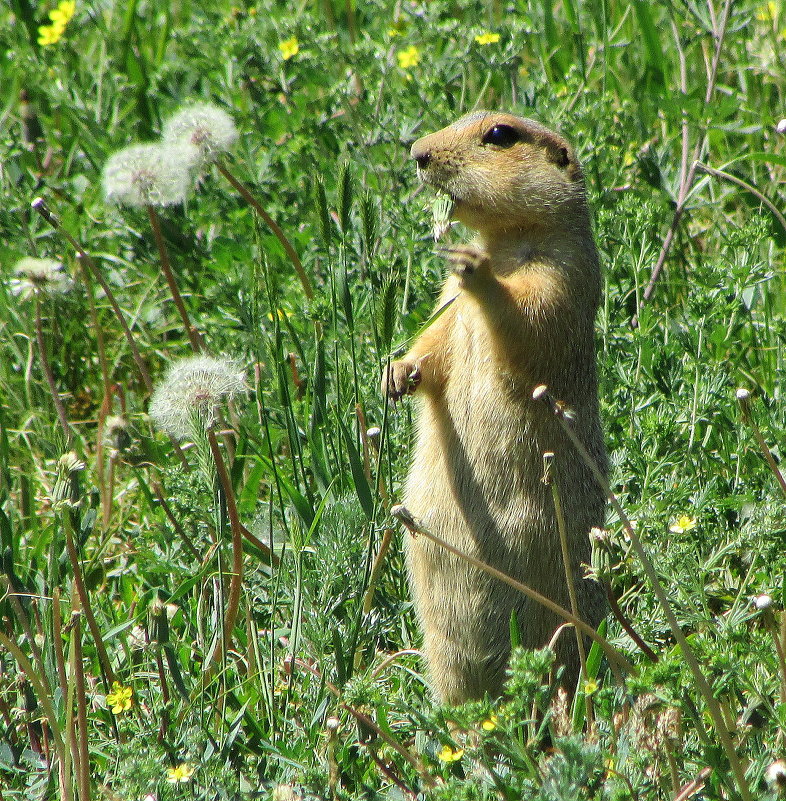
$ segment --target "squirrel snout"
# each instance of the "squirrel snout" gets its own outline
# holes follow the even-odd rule
[[[431,160],[431,150],[423,145],[423,138],[421,138],[412,145],[410,153],[411,157],[416,161],[418,168],[422,169],[427,167]]]

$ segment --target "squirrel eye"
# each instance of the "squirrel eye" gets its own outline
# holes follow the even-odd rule
[[[519,134],[513,127],[503,124],[499,124],[493,126],[484,136],[482,140],[483,144],[490,144],[507,149],[520,140]]]

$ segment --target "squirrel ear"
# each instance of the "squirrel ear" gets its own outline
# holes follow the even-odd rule
[[[552,159],[559,167],[564,168],[570,164],[570,156],[567,147],[563,146],[552,149]]]

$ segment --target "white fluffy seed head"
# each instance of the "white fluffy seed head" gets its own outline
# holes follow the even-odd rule
[[[782,134],[786,133],[786,119],[780,119],[776,126],[777,133]]]
[[[73,282],[63,271],[62,262],[48,258],[24,257],[17,262],[14,268],[14,272],[17,277],[12,279],[9,284],[12,294],[24,300],[38,294],[62,294],[70,290],[73,286]]]
[[[779,795],[783,793],[786,788],[786,761],[780,759],[770,764],[765,774],[765,778],[771,789],[777,791]]]
[[[223,153],[229,150],[237,140],[239,135],[233,119],[227,112],[210,103],[196,103],[184,107],[164,123],[161,141],[170,145],[187,145],[191,147],[192,166],[198,169],[205,164],[214,161]]]
[[[216,421],[218,409],[222,401],[234,399],[246,391],[247,387],[244,373],[233,361],[205,356],[195,356],[178,361],[171,367],[151,398],[149,414],[157,426],[178,440],[192,438],[199,429],[206,430],[212,427]]]
[[[148,206],[163,207],[180,203],[185,200],[190,181],[189,168],[192,158],[189,147],[149,143],[132,145],[114,153],[107,161],[103,171],[102,180],[105,196],[108,201],[137,207]]]
[[[757,611],[765,611],[771,608],[773,601],[771,596],[766,594],[762,594],[754,598],[753,605]]]

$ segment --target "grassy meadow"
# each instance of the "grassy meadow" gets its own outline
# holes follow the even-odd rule
[[[333,799],[775,799],[786,792],[785,482],[777,468],[786,422],[785,136],[776,127],[786,110],[786,4],[778,0],[399,2],[118,2],[14,0],[0,8],[0,793],[0,800]],[[387,406],[378,389],[383,364],[427,322],[445,267],[431,237],[433,196],[418,184],[408,146],[472,108],[507,109],[559,129],[574,143],[584,165],[604,274],[604,299],[597,326],[602,412],[616,498],[592,563],[620,607],[603,625],[610,645],[632,665],[624,674],[594,646],[572,707],[554,690],[548,652],[515,652],[507,698],[443,710],[431,702],[406,585],[401,526],[391,515],[406,472],[411,431],[411,402]],[[209,134],[198,146],[184,143],[183,129],[196,107]],[[456,226],[448,241],[470,236]]]

